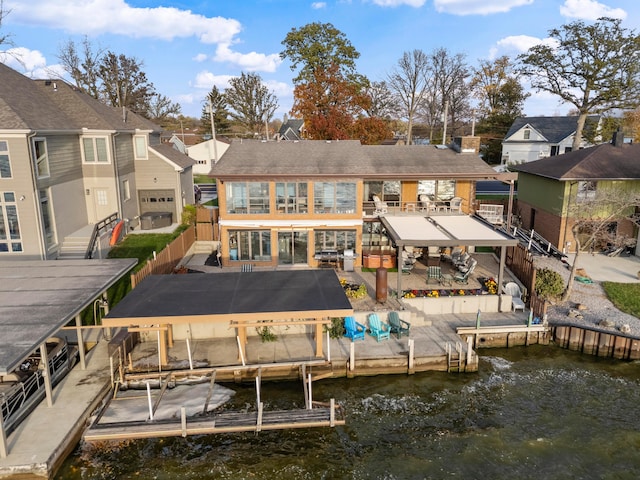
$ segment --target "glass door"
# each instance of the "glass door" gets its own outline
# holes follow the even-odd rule
[[[308,264],[307,256],[308,244],[308,233],[305,231],[288,231],[282,232],[278,232],[279,265],[291,265]]]

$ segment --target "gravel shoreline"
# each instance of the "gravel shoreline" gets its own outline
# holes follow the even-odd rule
[[[620,311],[608,299],[599,281],[594,281],[590,285],[574,281],[571,297],[567,302],[561,302],[551,305],[547,311],[547,318],[550,323],[569,323],[584,326],[597,327],[602,330],[621,331],[631,336],[640,337],[640,319]],[[568,281],[570,270],[567,264],[553,257],[534,257],[535,268],[548,268],[558,272],[562,276],[565,283]],[[577,311],[581,316],[571,316]],[[581,310],[576,309],[580,304]]]

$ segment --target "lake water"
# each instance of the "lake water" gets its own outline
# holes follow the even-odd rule
[[[605,360],[551,347],[536,346],[507,350],[483,350],[478,374],[431,373],[320,381],[314,388],[314,400],[326,400],[333,397],[347,408],[347,426],[332,428],[146,440],[105,448],[79,447],[63,467],[56,479],[407,479],[640,479],[640,364]],[[262,397],[266,408],[303,407],[302,384],[292,383],[263,384]],[[233,401],[234,408],[254,408],[254,387],[231,386],[238,391]]]

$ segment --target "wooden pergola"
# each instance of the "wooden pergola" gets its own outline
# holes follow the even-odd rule
[[[122,300],[103,320],[103,325],[110,327],[126,327],[132,330],[158,331],[159,340],[159,355],[161,364],[168,364],[167,347],[173,344],[171,327],[178,324],[212,323],[226,324],[235,329],[239,347],[238,359],[246,358],[247,328],[298,325],[312,325],[315,329],[315,357],[323,357],[323,325],[331,324],[331,317],[345,317],[354,313],[334,270],[290,270],[285,271],[230,272],[203,274],[165,275],[149,276]]]

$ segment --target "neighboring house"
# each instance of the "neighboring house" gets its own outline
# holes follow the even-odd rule
[[[302,139],[302,134],[304,126],[304,120],[296,119],[290,119],[283,123],[278,133],[278,138],[281,140],[289,140],[293,141]]]
[[[285,142],[235,141],[209,174],[217,180],[222,265],[238,265],[243,262],[274,266],[317,265],[324,252],[342,253],[349,250],[356,253],[356,264],[360,265],[360,254],[384,247],[390,248],[379,217],[385,214],[428,215],[430,202],[443,208],[454,197],[462,198],[462,212],[473,211],[475,180],[498,178],[498,174],[478,157],[479,138],[465,137],[460,148],[468,151],[469,144],[474,145],[473,153],[458,153],[443,146],[362,146],[359,141],[310,141]]]
[[[640,144],[623,144],[622,135],[615,134],[613,143],[607,143],[558,156],[557,158],[548,158],[513,167],[518,173],[518,208],[524,228],[533,229],[561,250],[568,252],[575,252],[575,242],[571,229],[573,222],[568,213],[571,207],[594,196],[598,189],[615,186],[640,192]],[[630,221],[620,221],[615,226],[615,232],[636,238],[638,230]]]
[[[65,241],[79,235],[88,242],[93,225],[115,213],[120,218],[128,220],[131,227],[138,225],[139,216],[149,210],[171,212],[174,222],[179,220],[184,204],[193,203],[192,161],[170,147],[160,145],[160,128],[147,120],[126,110],[109,107],[60,80],[32,80],[0,63],[0,258],[23,259],[57,259]]]
[[[502,165],[516,165],[566,153],[571,150],[578,120],[577,116],[555,117],[521,117],[516,119],[507,133],[502,143]],[[599,129],[600,116],[594,115],[588,117],[584,129]],[[584,139],[581,143],[581,149],[593,145]]]
[[[193,167],[193,173],[196,174],[207,175],[210,171],[212,167],[221,157],[229,147],[230,141],[225,138],[216,138],[215,143],[213,139],[212,139],[187,147],[185,153],[197,163]]]

